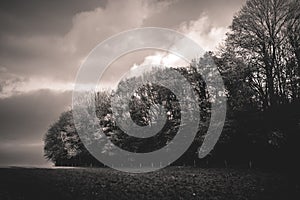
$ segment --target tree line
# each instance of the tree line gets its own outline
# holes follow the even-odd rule
[[[173,164],[178,165],[188,165],[205,167],[216,166],[226,167],[233,166],[280,168],[285,168],[287,163],[291,162],[288,155],[299,150],[297,143],[300,129],[300,20],[300,2],[296,0],[249,0],[234,17],[225,41],[217,52],[207,52],[202,58],[196,59],[188,66],[180,67],[157,69],[143,76],[151,76],[151,73],[162,73],[171,70],[175,70],[184,76],[191,84],[194,91],[199,97],[198,101],[201,117],[199,129],[194,141],[188,150]],[[96,112],[99,123],[103,131],[112,143],[126,150],[134,152],[148,152],[158,149],[171,142],[177,131],[180,124],[180,106],[176,97],[169,89],[153,84],[147,84],[138,89],[131,97],[129,107],[131,119],[137,124],[143,126],[155,123],[155,118],[152,118],[151,109],[160,109],[152,105],[160,105],[164,107],[167,118],[165,126],[158,134],[145,140],[127,135],[118,127],[112,114],[111,101],[112,96],[117,94],[113,92],[103,91],[95,94]],[[72,118],[72,111],[67,111],[51,126],[45,136],[45,157],[57,165],[91,166],[103,166],[85,148],[76,131]],[[197,152],[202,143],[210,121],[210,98],[205,84],[198,69],[208,67],[211,60],[216,64],[223,79],[226,91],[223,91],[227,98],[227,115],[222,135],[212,152],[203,159],[199,159]],[[143,77],[132,77],[119,83],[125,87],[129,87]],[[103,147],[103,153],[108,153],[112,151],[108,145]],[[172,81],[176,82],[176,77],[165,77]],[[122,95],[116,98],[123,99]]]

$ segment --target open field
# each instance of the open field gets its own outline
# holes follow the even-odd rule
[[[268,173],[257,171],[252,171],[243,169],[207,169],[187,168],[172,167],[152,173],[142,174],[131,174],[119,172],[108,168],[45,169],[25,168],[6,168],[0,169],[0,200],[17,199],[49,199],[53,200],[60,199],[76,199],[80,200],[89,199],[111,199],[115,200],[120,199],[168,199],[172,200],[179,199],[226,199],[230,200],[239,199],[255,199],[259,200],[268,199],[272,200],[277,199],[294,199],[290,190],[287,176],[280,173]]]

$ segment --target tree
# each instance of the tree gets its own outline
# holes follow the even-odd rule
[[[243,7],[234,18],[224,46],[215,58],[226,87],[229,106],[225,126],[222,136],[230,136],[228,142],[223,143],[220,141],[213,153],[218,154],[218,145],[224,146],[225,152],[233,148],[243,154],[243,156],[256,165],[269,166],[273,166],[285,163],[284,159],[287,148],[287,138],[291,136],[292,141],[297,141],[297,133],[298,127],[297,123],[299,94],[300,85],[299,66],[299,10],[300,2],[292,0],[288,1],[282,0],[248,0]],[[232,160],[241,160],[233,157]],[[294,106],[294,110],[290,108]]]
[[[73,122],[73,116],[71,111],[67,111],[62,113],[57,122],[50,126],[44,138],[44,144],[45,142],[44,151],[44,156],[55,164],[55,166],[88,166],[93,165],[101,166],[102,164],[93,157],[87,150],[81,141],[79,136],[76,131],[75,126]]]
[[[184,112],[193,112],[189,105],[190,100],[186,98],[186,105],[180,105],[174,93],[167,88],[162,86],[150,83],[145,84],[139,87],[133,94],[127,91],[126,88],[133,88],[136,82],[141,81],[145,76],[154,77],[154,73],[159,80],[167,80],[177,85],[176,77],[165,75],[170,71],[175,70],[184,76],[191,85],[192,88],[199,97],[199,108],[201,108],[201,119],[200,128],[197,134],[195,141],[177,164],[182,163],[188,164],[193,164],[197,157],[197,151],[200,146],[208,125],[210,114],[210,105],[208,101],[208,95],[205,88],[205,84],[195,66],[190,66],[171,69],[167,68],[161,69],[156,68],[142,76],[134,77],[124,80],[119,84],[119,88],[122,92],[111,91],[113,92],[104,91],[96,93],[94,97],[89,96],[85,98],[95,98],[96,113],[97,119],[91,124],[89,118],[84,117],[86,113],[76,113],[83,115],[82,120],[76,124],[77,132],[74,125],[72,111],[65,112],[60,117],[58,121],[51,126],[45,136],[45,157],[55,163],[55,165],[84,165],[95,164],[95,160],[88,152],[82,141],[89,141],[87,148],[99,147],[99,142],[103,137],[99,135],[104,133],[109,140],[115,145],[125,150],[133,152],[142,153],[154,151],[167,145],[176,135],[179,128],[183,106],[187,106]],[[162,128],[157,134],[148,138],[140,138],[129,135],[122,130],[116,122],[116,117],[121,117],[133,120],[137,125],[144,126],[158,123],[159,115],[166,115],[166,122]],[[113,113],[111,103],[112,96],[117,100],[115,105],[118,110],[122,111],[126,103],[124,100],[129,97],[129,112],[123,112]],[[108,153],[113,156],[114,149],[112,145],[102,143],[102,153]],[[94,133],[89,128],[95,123],[99,123],[102,133],[98,132]],[[189,88],[182,88],[183,93]],[[84,133],[79,136],[77,131]],[[88,103],[94,101],[84,101]],[[165,110],[161,110],[161,105]],[[189,116],[193,115],[185,113]]]
[[[231,30],[226,41],[226,45],[225,52],[233,54],[232,57],[242,61],[248,68],[247,76],[246,80],[250,86],[256,93],[261,104],[262,109],[266,109],[278,105],[287,103],[293,100],[297,96],[294,87],[299,85],[297,77],[298,67],[294,61],[299,51],[299,28],[297,24],[299,23],[299,9],[294,9],[299,7],[299,1],[273,0],[248,0],[246,4],[234,18],[231,26]],[[291,52],[291,48],[296,49]]]

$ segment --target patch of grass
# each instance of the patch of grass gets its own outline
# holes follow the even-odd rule
[[[292,199],[287,176],[279,173],[269,173],[257,171],[230,169],[208,169],[171,167],[159,171],[143,174],[132,174],[120,172],[107,168],[85,168],[63,169],[37,169],[15,168],[0,169],[0,200],[13,199],[49,199],[53,200],[60,199],[66,200],[103,199],[117,200],[122,199],[168,199],[172,200],[181,199],[186,199],[190,200],[195,199],[226,199],[230,200],[239,199],[255,199],[259,200],[268,199],[272,200],[277,199]]]

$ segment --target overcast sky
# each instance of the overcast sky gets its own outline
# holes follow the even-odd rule
[[[74,0],[55,1],[41,0],[9,0],[0,2],[0,150],[0,165],[4,166],[11,165],[48,165],[43,158],[43,136],[51,124],[55,122],[62,111],[68,110],[71,105],[71,97],[74,80],[78,69],[83,60],[94,47],[102,41],[115,34],[129,29],[148,26],[170,28],[185,34],[195,40],[206,50],[215,50],[218,45],[224,38],[233,16],[243,4],[245,0],[172,0],[168,1],[156,0],[150,1],[132,0],[128,1]],[[107,71],[103,80],[103,84],[113,84],[120,73],[128,71],[133,65],[155,60],[160,53],[152,51],[140,51],[123,57],[114,63],[111,69]]]

